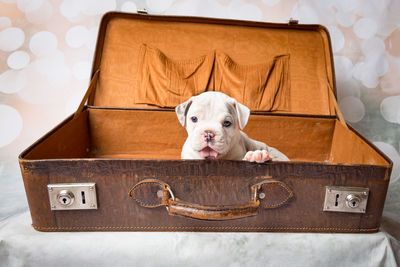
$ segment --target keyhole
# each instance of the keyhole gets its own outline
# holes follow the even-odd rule
[[[61,200],[65,203],[63,204],[66,204],[67,200],[68,199],[64,198]]]
[[[338,204],[339,194],[336,194],[335,205],[337,208]]]
[[[354,208],[356,205],[356,201],[353,201],[352,204]]]

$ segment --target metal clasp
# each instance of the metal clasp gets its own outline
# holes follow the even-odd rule
[[[369,188],[354,187],[332,186],[327,186],[325,194],[324,206],[323,210],[326,211],[337,212],[360,213],[365,213],[367,205],[369,193]]]
[[[96,187],[95,183],[61,183],[59,184],[51,184],[47,185],[48,195],[49,193],[50,206],[51,210],[78,210],[93,209],[97,209],[97,204]]]

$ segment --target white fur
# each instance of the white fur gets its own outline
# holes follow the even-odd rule
[[[192,98],[176,107],[176,111],[179,121],[187,129],[188,137],[182,149],[181,159],[204,159],[206,156],[219,159],[242,160],[261,163],[269,160],[278,161],[290,161],[285,155],[276,149],[268,146],[261,142],[251,139],[241,131],[247,123],[251,111],[245,106],[239,103],[234,99],[220,92],[206,92]],[[213,138],[207,140],[206,135],[206,131],[212,134]],[[228,127],[223,125],[226,120],[232,124]],[[191,121],[194,117],[198,118],[196,122]]]

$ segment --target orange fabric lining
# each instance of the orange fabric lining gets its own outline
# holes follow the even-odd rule
[[[174,60],[168,57],[162,52],[156,48],[150,47],[144,44],[140,48],[138,70],[138,78],[139,84],[135,93],[135,100],[136,104],[144,104],[155,105],[161,107],[174,107],[187,100],[193,95],[199,94],[205,91],[210,78],[214,62],[214,53],[208,53],[207,55],[192,59],[184,60]]]
[[[215,74],[214,79],[213,90],[222,92],[234,98],[254,111],[290,111],[290,91],[289,68],[289,55],[276,56],[266,62],[253,65],[242,65],[235,62],[226,54],[219,52],[216,57]]]
[[[290,55],[290,79],[286,80],[289,84],[290,94],[284,90],[280,91],[288,102],[277,101],[278,106],[273,105],[272,110],[283,112],[301,114],[334,115],[334,110],[330,104],[327,83],[333,80],[332,73],[329,69],[331,63],[329,55],[329,43],[327,33],[323,27],[313,26],[303,29],[285,27],[279,28],[265,27],[261,24],[257,26],[227,25],[215,23],[199,23],[176,21],[160,21],[155,19],[138,18],[134,17],[113,17],[107,23],[107,27],[103,37],[102,50],[98,51],[96,62],[100,65],[95,67],[101,69],[98,86],[94,95],[89,101],[90,105],[105,107],[145,107],[152,104],[140,104],[136,97],[140,78],[138,78],[141,49],[142,44],[156,48],[174,62],[183,62],[201,58],[213,51],[221,51],[237,64],[243,66],[264,64],[275,57],[281,55]],[[253,110],[259,110],[272,104],[258,100]],[[167,103],[168,99],[161,105],[172,107],[177,103]],[[179,97],[171,96],[172,101],[178,101]],[[280,75],[278,70],[275,80],[279,81]],[[223,90],[234,90],[231,88],[223,88]],[[249,96],[254,93],[245,91]],[[259,90],[259,86],[255,86],[254,90]],[[164,101],[158,97],[156,101]],[[282,98],[278,93],[277,97]],[[281,66],[286,69],[286,65]]]
[[[212,51],[203,56],[185,60],[175,60],[166,56],[163,52],[156,48],[143,44],[140,48],[138,70],[138,76],[139,81],[138,88],[135,92],[135,104],[145,104],[163,107],[174,107],[190,98],[205,91],[220,91],[234,98],[252,110],[265,111],[289,110],[290,92],[289,67],[289,56],[287,55],[273,57],[265,62],[251,65],[244,65],[234,62],[231,57],[220,51]]]

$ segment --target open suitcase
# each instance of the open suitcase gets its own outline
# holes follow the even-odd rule
[[[40,231],[176,231],[335,232],[374,232],[378,231],[392,166],[391,161],[367,140],[344,122],[335,100],[335,79],[329,34],[322,25],[300,25],[295,21],[279,24],[185,17],[154,16],[111,12],[105,15],[100,26],[90,86],[76,113],[68,118],[21,154],[19,159],[34,228]],[[244,130],[250,137],[277,148],[290,158],[291,162],[269,162],[261,164],[240,161],[218,160],[180,160],[180,150],[186,138],[186,131],[179,123],[173,108],[190,97],[208,90],[221,91],[235,98],[253,111]]]

